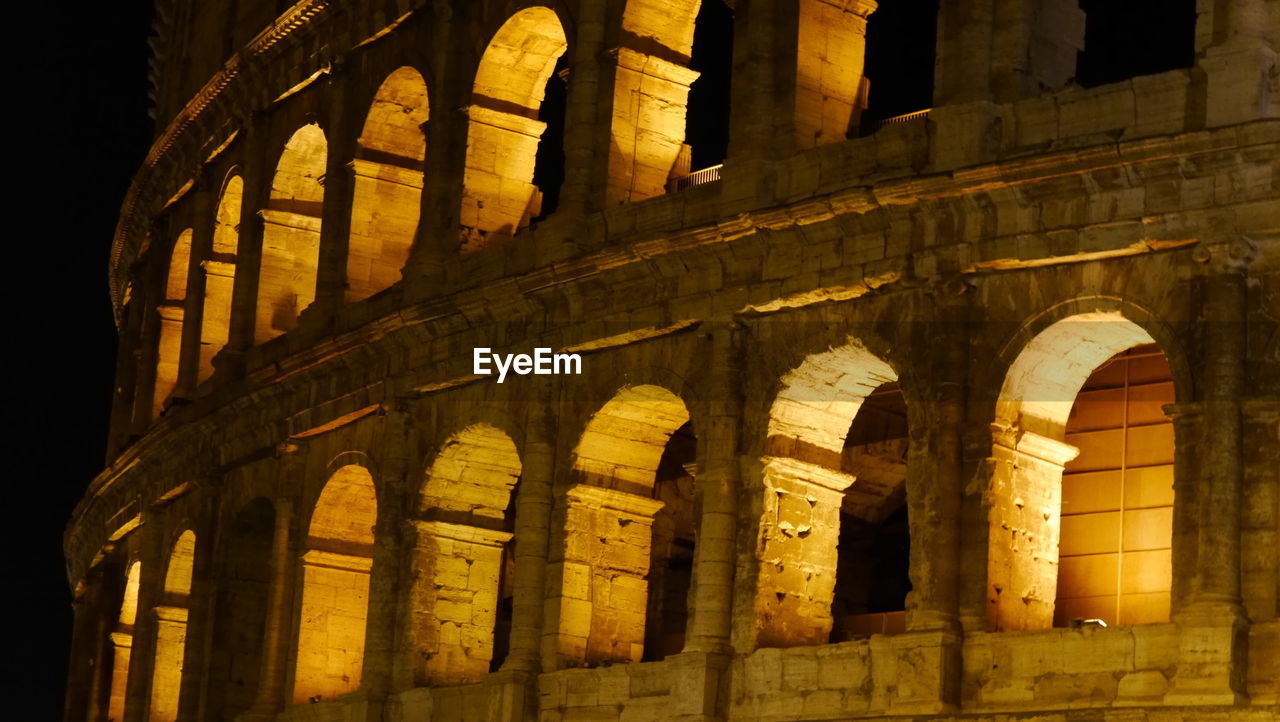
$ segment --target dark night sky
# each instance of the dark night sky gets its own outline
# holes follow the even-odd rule
[[[11,373],[9,425],[21,433],[6,437],[20,470],[8,480],[18,493],[7,512],[11,516],[9,564],[16,560],[23,617],[8,617],[28,639],[19,639],[10,650],[27,676],[32,710],[60,710],[71,624],[68,587],[63,570],[61,536],[71,510],[87,483],[102,469],[116,341],[106,283],[109,247],[121,199],[151,140],[146,81],[151,2],[136,0],[128,3],[84,3],[58,17],[58,33],[29,39],[33,44],[14,64],[25,99],[33,99],[34,113],[10,96],[6,116],[26,123],[26,132],[15,135],[17,156],[7,168],[27,198],[11,200],[8,244],[20,248],[19,262],[7,268],[18,287],[8,298],[20,329],[5,340],[25,377]],[[1081,58],[1081,81],[1088,85],[1189,64],[1194,0],[1133,0],[1123,3],[1082,0],[1095,13],[1089,18],[1090,52]],[[873,118],[924,108],[929,102],[919,83],[930,83],[932,22],[927,15],[938,0],[882,0],[878,27],[900,26],[904,41],[868,49],[867,71],[873,81]],[[691,99],[690,136],[716,145],[724,116],[699,110],[700,99]],[[729,46],[712,41],[694,52],[727,55]],[[701,162],[714,162],[723,149],[713,147]],[[48,27],[46,17],[30,26]],[[1162,18],[1153,32],[1150,18]]]

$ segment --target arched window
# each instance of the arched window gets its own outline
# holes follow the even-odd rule
[[[243,180],[238,174],[228,180],[223,188],[216,212],[212,251],[209,257],[200,262],[205,275],[205,291],[200,333],[200,360],[198,380],[203,381],[213,374],[213,358],[228,343],[234,282],[238,249],[240,217],[243,192]]]
[[[698,8],[691,52],[690,69],[698,74],[690,89],[685,143],[688,147],[688,157],[679,161],[685,172],[693,171],[689,177],[681,178],[676,174],[672,187],[677,189],[720,178],[716,169],[727,157],[729,138],[734,15],[729,3],[724,0],[703,0]]]
[[[377,504],[373,478],[363,466],[349,465],[340,468],[329,478],[320,494],[311,517],[302,564],[301,616],[297,641],[297,658],[293,694],[294,704],[332,698],[359,689],[362,674]]]
[[[157,308],[159,319],[159,330],[156,369],[153,400],[153,415],[158,417],[163,410],[165,401],[172,395],[178,380],[184,313],[188,284],[188,267],[190,260],[192,233],[191,228],[181,232],[173,246],[166,271],[165,293]]]
[[[1193,0],[1129,0],[1120,3],[1101,0],[1080,0],[1079,5],[1084,15],[1083,49],[1078,54],[1075,77],[1082,86],[1089,87],[1126,80],[1134,77],[1191,67],[1195,64],[1195,41],[1198,4]]]
[[[1117,314],[1098,312],[1075,315],[1051,326],[1032,338],[1010,367],[998,400],[993,445],[994,467],[991,490],[988,589],[989,626],[995,630],[1040,629],[1081,619],[1101,619],[1110,624],[1167,621],[1170,580],[1173,439],[1171,425],[1164,421],[1160,406],[1173,398],[1169,368],[1147,331]]]
[[[533,183],[539,143],[547,124],[539,118],[547,84],[567,46],[564,31],[554,10],[539,6],[517,12],[503,24],[487,47],[477,70],[471,105],[467,109],[469,123],[461,216],[464,252],[481,248],[499,239],[511,237],[541,213],[542,192]]]
[[[421,126],[428,120],[428,101],[426,83],[415,69],[406,66],[394,71],[379,87],[367,116],[352,166],[355,180],[347,268],[346,302],[360,301],[395,284],[407,260],[419,220],[425,152],[425,138]]]
[[[938,0],[897,0],[893,2],[882,2],[866,21],[865,60],[862,72],[863,81],[850,123],[850,135],[871,133],[886,122],[900,122],[917,118],[932,106],[937,36]]]
[[[214,604],[213,639],[217,640],[211,651],[208,688],[207,719],[233,719],[250,708],[256,696],[261,675],[271,572],[271,553],[276,510],[268,499],[259,497],[242,506],[225,526],[226,540]]]
[[[649,578],[656,567],[666,573],[668,559],[654,559],[654,520],[668,501],[681,502],[689,497],[675,488],[661,491],[665,499],[655,498],[661,464],[674,433],[689,422],[689,414],[682,400],[662,387],[643,385],[623,389],[593,415],[575,450],[574,473],[579,482],[570,488],[560,509],[565,544],[553,553],[552,563],[562,575],[558,600],[558,654],[569,663],[633,662],[661,657],[665,649],[645,652],[647,610],[662,603],[661,599],[650,602]],[[677,535],[691,542],[684,529],[695,524],[691,509],[672,509],[666,525],[673,544]],[[649,626],[649,638],[660,639],[666,630]],[[685,432],[676,443],[686,447],[691,433]],[[688,471],[684,469],[669,476],[672,482]]]
[[[132,649],[133,633],[136,620],[141,567],[141,563],[135,561],[128,568],[119,615],[110,639],[113,648],[110,691],[108,710],[109,719],[124,720],[128,674]]]
[[[856,633],[878,620],[859,616],[872,610],[869,591],[851,571],[838,580],[841,545],[862,540],[869,543],[900,506],[905,480],[905,430],[893,416],[906,409],[894,396],[897,376],[892,367],[855,341],[838,348],[811,356],[782,378],[782,386],[771,408],[762,472],[765,492],[754,616],[759,621],[758,647],[787,647],[817,644]],[[839,598],[840,626],[833,635],[833,609],[838,581],[845,583]],[[862,528],[846,530],[841,526],[844,517],[862,521]],[[900,581],[900,568],[885,576]],[[890,606],[898,602],[896,592]]]
[[[195,534],[188,530],[179,537],[171,552],[165,577],[162,603],[153,608],[156,619],[156,637],[148,718],[149,722],[173,722],[177,719],[184,662],[190,596],[194,561]]]
[[[313,302],[315,298],[323,201],[322,179],[326,169],[327,142],[319,125],[311,124],[298,129],[287,143],[277,165],[267,204],[260,212],[263,222],[262,250],[255,329],[255,343],[263,343],[296,327],[299,313]]]
[[[513,524],[512,493],[522,470],[515,444],[500,429],[480,423],[467,428],[448,439],[428,471],[419,501],[416,548],[413,562],[415,583],[412,625],[416,663],[415,680],[418,685],[453,685],[476,682],[500,661],[494,654],[496,647],[507,648],[511,609],[510,546]],[[500,626],[505,627],[500,638],[494,631]]]

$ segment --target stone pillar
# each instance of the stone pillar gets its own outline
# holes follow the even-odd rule
[[[146,719],[150,722],[174,722],[178,716],[189,610],[183,606],[161,605],[153,608],[155,619],[155,653],[153,663],[149,705]]]
[[[123,722],[141,722],[148,719],[147,713],[156,646],[156,618],[148,611],[160,604],[163,594],[164,573],[167,567],[168,552],[164,526],[158,518],[158,512],[147,510],[142,513],[142,524],[132,533],[140,535],[140,558],[141,564],[137,604],[131,636],[131,648],[124,714]]]
[[[992,424],[991,483],[985,494],[989,528],[987,547],[988,566],[986,599],[987,627],[990,631],[1038,630],[1052,628],[1056,597],[1062,487],[1061,480],[1065,464],[1077,456],[1079,451],[1076,447],[1029,431]]]
[[[116,722],[125,720],[127,689],[131,662],[133,638],[131,625],[128,631],[118,631],[111,633],[110,640],[112,649],[111,660],[111,684],[108,708],[107,719]]]
[[[548,635],[554,634],[554,662],[556,667],[607,662],[639,662],[643,654],[651,537],[653,516],[664,504],[660,501],[620,491],[580,483],[569,489],[557,517],[564,534],[563,546],[553,551],[548,566],[549,589],[547,603],[553,608],[548,616]]]
[[[255,343],[255,325],[263,236],[263,223],[259,213],[270,187],[272,170],[269,163],[265,146],[265,129],[268,125],[264,117],[252,116],[241,121],[243,152],[243,186],[233,293],[227,344],[212,360],[216,375],[237,378],[244,373],[244,355]]]
[[[1241,604],[1241,530],[1243,474],[1243,430],[1241,404],[1245,390],[1246,329],[1248,296],[1247,269],[1257,253],[1249,239],[1239,238],[1230,241],[1206,244],[1197,251],[1209,265],[1204,281],[1204,293],[1201,397],[1197,406],[1207,433],[1202,434],[1199,453],[1198,538],[1195,571],[1190,587],[1190,601],[1175,618],[1181,632],[1181,655],[1172,690],[1165,697],[1170,703],[1235,704],[1245,699],[1247,623]]]
[[[844,141],[848,132],[858,127],[868,91],[864,70],[867,23],[869,17],[878,7],[875,0],[799,0],[796,92],[793,124],[796,150]]]
[[[524,454],[521,477],[515,500],[515,526],[513,587],[513,606],[508,655],[502,668],[522,672],[536,672],[540,670],[545,611],[550,606],[547,598],[547,564],[552,502],[552,482],[555,464],[556,423],[553,405],[554,381],[542,380],[530,396],[525,421]]]
[[[461,194],[460,179],[464,173],[467,123],[464,112],[435,110],[423,126],[431,171],[424,175],[419,220],[406,265],[402,276],[412,281],[405,287],[415,299],[442,293],[445,280],[445,267],[456,255],[459,243],[458,223]],[[432,97],[440,97],[438,90]]]
[[[751,613],[757,627],[755,647],[789,647],[827,644],[832,627],[831,607],[835,581],[840,510],[845,490],[855,481],[854,476],[798,459],[765,456],[761,461],[764,509],[760,521],[762,529],[756,560],[759,570]]]
[[[1280,616],[1280,503],[1280,401],[1273,397],[1248,399],[1243,403],[1244,473],[1244,496],[1248,501],[1243,510],[1242,597],[1247,617],[1254,622],[1273,620]]]
[[[699,74],[681,65],[626,47],[619,47],[609,53],[615,64],[608,164],[609,171],[605,188],[604,205],[609,207],[642,200],[663,194],[684,145],[687,105],[690,86]]]
[[[259,681],[258,692],[249,714],[269,718],[283,709],[285,702],[288,650],[291,641],[293,582],[294,577],[293,556],[290,551],[290,538],[294,512],[292,499],[282,496],[275,500],[275,527],[271,551],[272,573],[268,610],[264,632],[262,670]],[[291,457],[296,457],[296,451],[280,461],[282,467],[294,467],[297,463],[290,463]]]
[[[598,154],[607,162],[607,151],[601,153],[599,140],[605,134],[605,124],[599,115],[604,104],[602,85],[602,71],[601,52],[604,48],[607,7],[606,2],[582,2],[577,9],[568,87],[564,139],[565,175],[556,214],[577,218],[599,209],[601,203],[600,188],[595,181]]]
[[[344,301],[354,187],[353,171],[350,166],[355,153],[356,139],[360,131],[360,118],[355,116],[366,109],[352,107],[349,101],[351,78],[345,63],[336,63],[332,69],[328,80],[326,109],[328,114],[326,126],[327,153],[323,195],[323,220],[320,231],[315,300],[311,307],[305,309],[299,322],[326,324]]]
[[[934,107],[977,102],[988,102],[992,100],[991,79],[991,46],[994,23],[995,0],[969,0],[965,2],[944,2],[939,4],[937,31],[934,88]]]
[[[1217,127],[1241,123],[1256,119],[1280,116],[1280,100],[1271,89],[1277,65],[1277,51],[1269,40],[1277,31],[1274,3],[1263,0],[1227,0],[1215,4],[1211,16],[1213,24],[1212,44],[1200,54],[1198,65],[1207,76],[1205,110],[1207,127]]]
[[[153,402],[154,415],[158,417],[177,395],[178,374],[181,364],[181,350],[184,334],[185,302],[166,300],[157,305],[158,327],[157,348],[156,352],[157,366],[154,383]]]
[[[195,388],[199,381],[202,356],[201,344],[204,304],[207,281],[201,262],[211,254],[215,224],[215,212],[216,192],[208,187],[208,179],[204,173],[196,181],[196,189],[192,196],[193,212],[192,244],[187,274],[188,283],[183,309],[183,321],[175,398],[190,399],[195,396]]]
[[[131,427],[133,435],[140,436],[146,433],[153,420],[157,352],[159,337],[162,325],[160,315],[157,309],[163,300],[165,289],[165,281],[159,268],[149,260],[135,268],[134,278],[143,278],[139,308],[140,319],[137,345],[133,349],[132,363],[136,366]],[[164,231],[153,228],[153,235],[157,236]]]
[[[72,602],[74,618],[64,702],[63,720],[78,722],[90,719],[91,711],[96,703],[93,693],[95,686],[95,678],[103,661],[100,657],[102,621],[106,613],[103,601],[103,585],[100,571],[92,568],[78,586]]]
[[[211,651],[223,642],[213,637],[215,602],[218,583],[215,572],[216,522],[219,506],[217,487],[210,475],[205,475],[191,491],[203,499],[195,529],[196,537],[192,569],[191,591],[187,598],[188,620],[184,666],[177,718],[180,722],[197,721],[209,690]]]
[[[116,452],[125,445],[132,434],[132,420],[136,393],[137,363],[135,353],[140,343],[140,331],[142,316],[140,299],[135,297],[125,303],[120,319],[119,336],[107,451],[107,464],[114,460]]]
[[[696,537],[692,607],[687,627],[685,651],[722,654],[730,651],[734,570],[736,557],[737,505],[740,490],[738,447],[742,419],[740,330],[729,323],[713,329],[708,367],[709,411],[704,429],[694,429],[703,439],[704,458],[696,484],[701,497],[701,516]]]
[[[504,546],[512,537],[511,533],[440,521],[412,520],[416,533],[414,556],[414,591],[412,627],[414,631],[417,666],[415,681],[418,686],[450,686],[477,682],[489,672],[493,649],[493,636],[500,585]]]

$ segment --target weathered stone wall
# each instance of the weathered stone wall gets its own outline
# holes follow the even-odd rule
[[[934,108],[925,116],[845,141],[858,107],[852,67],[824,68],[854,50],[872,2],[737,2],[730,152],[718,181],[664,194],[682,132],[693,6],[652,1],[350,3],[304,0],[272,24],[241,7],[223,43],[192,34],[201,15],[173,15],[159,41],[162,130],[123,207],[111,268],[122,341],[109,461],[76,510],[64,540],[76,608],[67,720],[376,719],[825,719],[999,715],[1030,719],[1264,720],[1276,717],[1280,652],[1280,270],[1275,8],[1260,0],[1211,3],[1198,18],[1196,66],[1085,90],[1066,83],[1079,17],[1061,3],[998,3],[1000,21],[968,3],[942,3]],[[1155,342],[1169,360],[1176,397],[1171,619],[1162,624],[1053,630],[1058,479],[1069,455],[1058,416],[1041,414],[1016,380],[1088,370],[1131,342]],[[912,541],[904,633],[828,644],[842,493],[857,484],[843,441],[866,393],[896,379],[908,409],[905,493]],[[655,468],[669,436],[687,420],[696,438],[693,569],[683,652],[643,663]],[[531,114],[559,53],[569,65],[565,179],[557,212],[528,229],[530,157],[541,125]],[[540,346],[584,355],[581,376],[476,377],[471,349],[518,353]],[[430,92],[396,94],[405,146],[361,137],[390,75],[417,72]],[[476,184],[502,160],[469,141],[521,131],[520,168]],[[176,539],[193,532],[190,591],[180,600],[166,582]],[[167,289],[174,240],[191,228],[185,297]],[[285,148],[304,126],[323,134],[324,151],[299,163]],[[307,193],[294,192],[276,170],[304,166]],[[171,55],[187,47],[195,77],[176,77]],[[178,617],[186,617],[180,673],[172,675]],[[344,470],[362,469],[368,484],[331,486]],[[402,167],[424,141],[424,173]]]

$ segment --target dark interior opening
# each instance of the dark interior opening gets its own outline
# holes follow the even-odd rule
[[[537,146],[532,183],[542,192],[541,212],[531,218],[531,223],[540,221],[554,213],[558,206],[562,186],[565,176],[564,133],[567,108],[567,52],[558,59],[554,72],[546,83],[544,98],[539,108],[539,119],[547,125]]]
[[[728,149],[732,66],[733,26],[733,11],[721,0],[703,0],[697,14],[691,57],[690,68],[701,74],[690,88],[686,120],[686,141],[691,147],[691,170],[696,171],[722,163],[726,159]]]
[[[1086,88],[1195,65],[1196,0],[1080,0],[1079,6],[1086,14],[1084,50],[1077,55],[1076,81]]]
[[[905,492],[907,437],[906,403],[896,382],[880,386],[864,400],[846,438],[842,464],[845,471],[858,478],[846,491],[840,517],[836,580],[832,606],[833,625],[830,640],[837,642],[869,634],[901,632],[907,592],[911,589],[909,570],[910,541]]]
[[[938,7],[938,0],[884,0],[868,19],[865,52],[864,74],[869,80],[868,106],[864,111],[859,125],[861,135],[873,132],[884,119],[927,109],[932,106]]]
[[[514,551],[515,541],[514,537],[503,545],[493,636],[493,643],[490,672],[498,671],[508,656],[510,649],[510,639],[514,609],[514,574],[515,564]],[[503,530],[511,533],[515,532],[516,501],[520,485],[518,480],[510,492],[508,505],[504,515]]]
[[[691,589],[697,521],[699,517],[695,482],[692,471],[696,458],[696,442],[691,423],[687,422],[673,433],[666,446],[655,479],[654,496],[666,505],[655,514],[652,536],[643,661],[655,661],[683,651],[688,615],[688,597]]]

